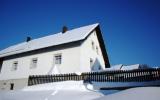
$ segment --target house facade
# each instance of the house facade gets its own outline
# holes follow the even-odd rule
[[[0,52],[0,90],[7,90],[20,89],[27,85],[28,83],[28,79],[29,75],[43,75],[52,74],[81,72],[87,72],[101,70],[107,68],[105,67],[110,67],[110,65],[104,43],[99,24],[94,24],[86,26],[70,30],[66,30],[59,33],[44,37],[36,39],[31,40],[27,38],[27,41],[7,48],[1,51]]]

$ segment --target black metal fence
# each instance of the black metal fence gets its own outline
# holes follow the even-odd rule
[[[86,82],[94,82],[92,81],[99,82],[144,82],[151,81],[160,80],[160,68],[156,68],[152,69],[144,69],[128,70],[121,70],[107,71],[91,72],[85,72],[80,75],[78,75],[74,73],[64,74],[48,75],[33,75],[29,76],[28,83],[29,86],[39,84],[54,82],[65,81],[69,80],[73,80],[77,81],[80,80],[84,80]]]

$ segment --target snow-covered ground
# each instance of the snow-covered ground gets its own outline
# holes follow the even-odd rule
[[[116,93],[108,95],[103,96],[99,98],[93,100],[159,100],[160,98],[160,87],[141,87],[139,88],[134,88],[126,90]]]
[[[140,87],[144,86],[142,87],[151,86],[159,86],[160,84],[160,80],[156,80],[158,81],[154,81],[142,82],[92,82],[93,86],[95,89],[102,88],[110,88],[123,87],[127,87],[125,88],[130,87],[138,87],[142,86]]]
[[[0,100],[137,100],[141,99],[144,100],[159,100],[160,96],[159,94],[160,92],[160,87],[148,87],[134,88],[126,90],[121,91],[117,90],[94,90],[92,85],[90,84],[83,83],[83,81],[66,81],[64,82],[50,83],[32,86],[26,87],[20,90],[12,91],[1,91],[0,94]]]

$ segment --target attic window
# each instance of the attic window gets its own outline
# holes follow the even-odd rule
[[[96,32],[94,30],[94,36],[96,36]]]
[[[62,55],[61,54],[57,54],[53,57],[55,57],[55,63],[56,65],[60,65],[62,62]]]
[[[91,43],[93,51],[95,49],[95,45],[93,41]]]
[[[10,70],[14,71],[17,70],[18,66],[18,61],[14,61],[12,65],[12,69]]]
[[[33,58],[32,57],[31,62],[30,68],[32,69],[37,67],[38,58]]]
[[[97,45],[96,47],[96,51],[98,55],[99,54],[99,50]]]

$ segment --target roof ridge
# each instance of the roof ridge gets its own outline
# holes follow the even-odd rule
[[[88,27],[93,25],[98,26],[100,24],[98,23],[94,23],[96,24],[92,24],[79,27],[71,29],[72,30],[69,30],[65,33],[60,32],[51,34],[46,36],[41,37],[33,39],[30,41],[28,42],[32,42],[31,41],[39,39],[48,37],[56,35],[60,35],[67,34],[67,32],[73,31],[78,29]],[[23,43],[23,42],[22,41],[22,43]]]

